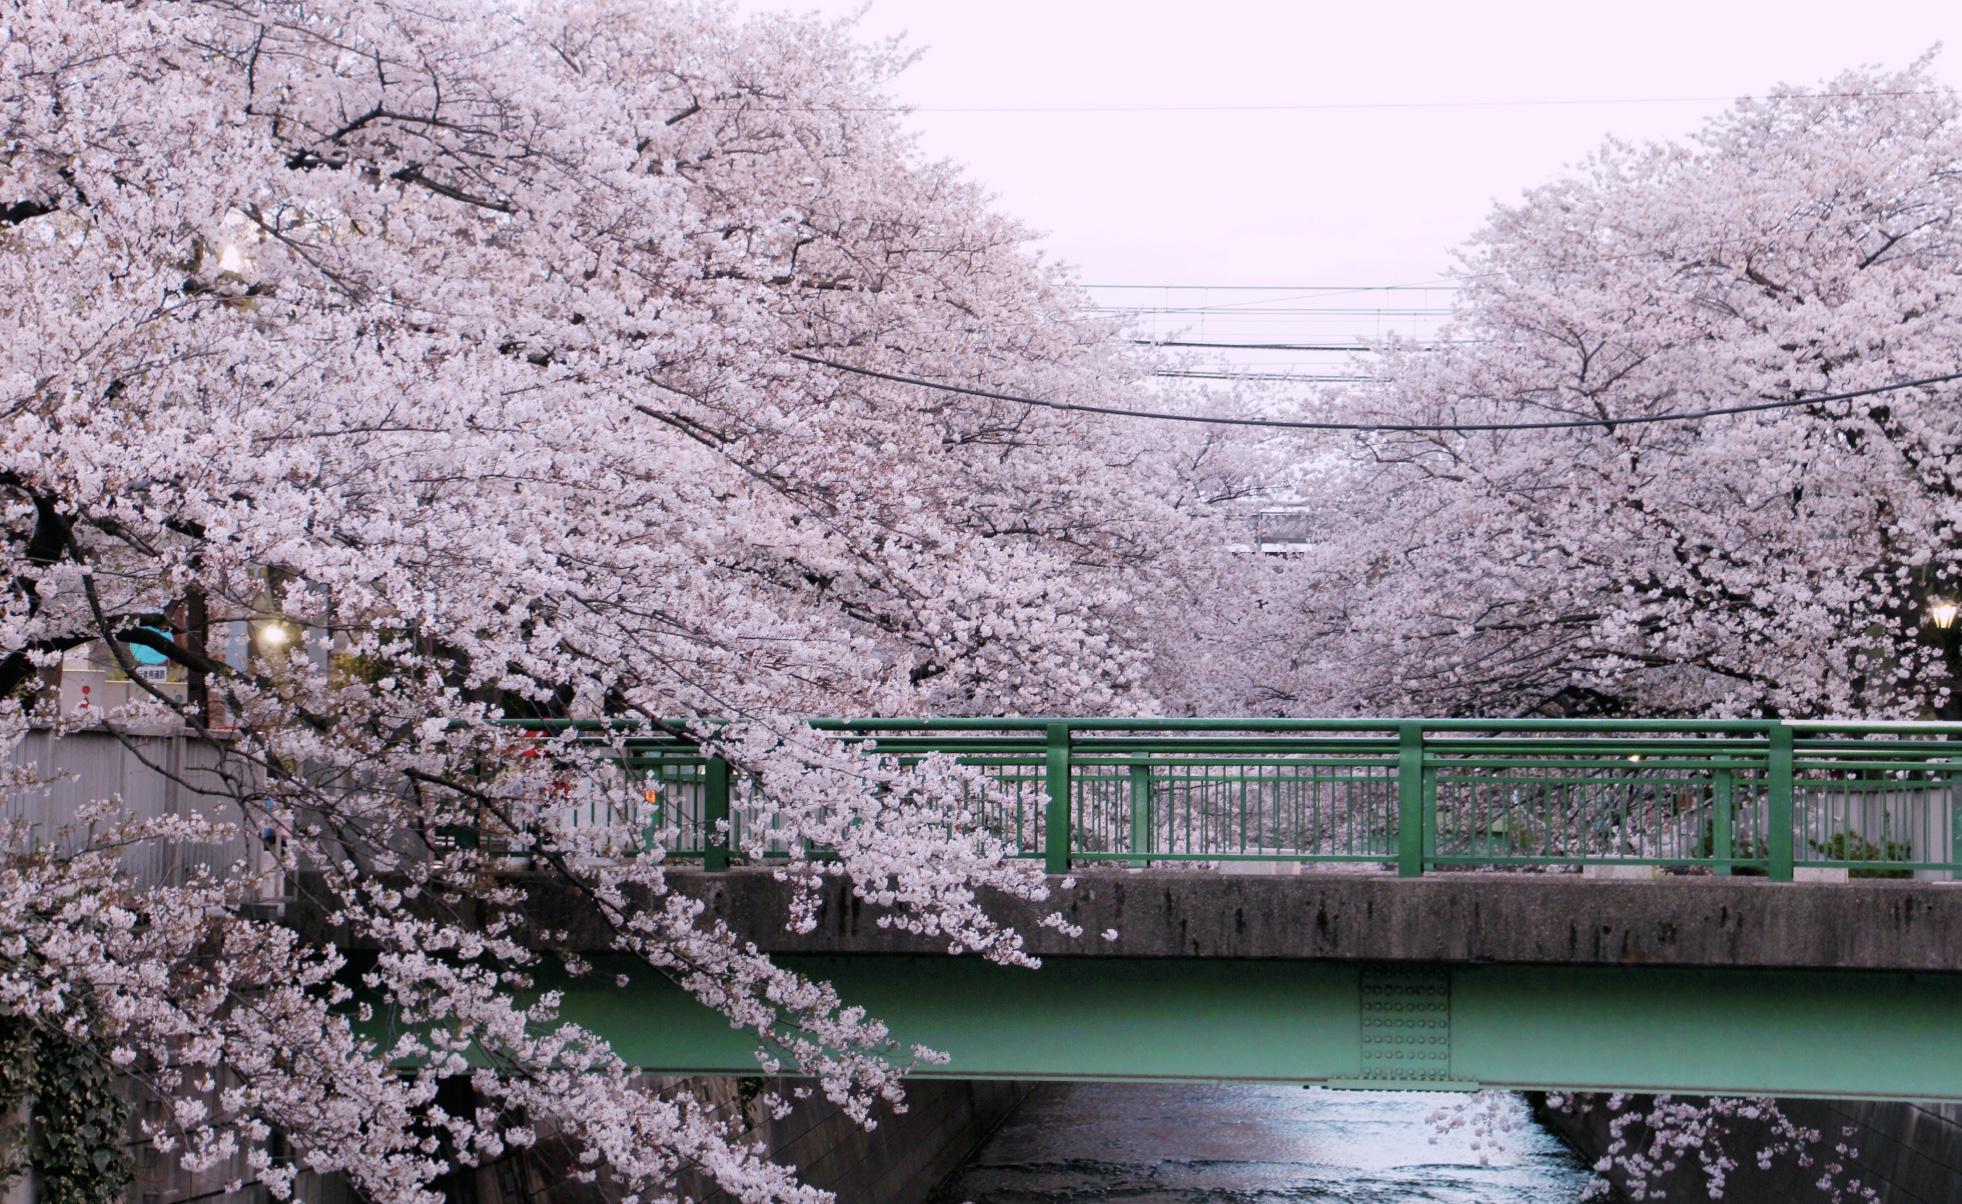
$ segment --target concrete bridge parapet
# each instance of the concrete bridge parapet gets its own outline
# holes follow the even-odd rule
[[[1039,904],[1001,896],[985,900],[992,913],[1021,932],[1031,952],[1045,958],[1289,960],[1450,965],[1501,964],[1885,971],[1962,974],[1962,884],[1916,881],[1771,883],[1762,879],[1681,877],[1636,882],[1549,874],[1458,873],[1402,878],[1385,874],[1328,873],[1273,877],[1149,870],[1078,872],[1070,886],[1051,876],[1051,898]],[[785,928],[792,888],[767,868],[747,867],[712,873],[680,868],[668,876],[675,889],[705,903],[706,913],[767,952],[788,955],[938,955],[945,942],[878,924],[883,909],[855,897],[842,878],[826,882],[816,929],[802,934]],[[541,875],[527,886],[532,927],[566,933],[574,950],[606,949],[605,933],[585,898]],[[331,929],[300,874],[298,897],[287,909],[289,922],[311,937],[358,949],[361,943]],[[1083,931],[1074,937],[1038,922],[1055,911]]]
[[[1078,873],[1069,889],[1052,877],[1052,899],[1042,904],[995,898],[990,905],[1043,957],[1275,959],[1388,963],[1594,965],[1962,972],[1962,885],[1926,882],[1770,883],[1762,879],[1678,877],[1651,881],[1592,880],[1575,875],[1467,873],[1408,878],[1350,873],[1268,877],[1151,870]],[[677,872],[675,887],[707,903],[708,913],[767,951],[788,954],[929,954],[943,951],[938,942],[878,925],[879,909],[854,898],[843,881],[828,882],[817,930],[801,934],[783,930],[789,887],[762,868],[715,874]],[[1059,911],[1084,934],[1073,938],[1036,922],[1049,911]]]

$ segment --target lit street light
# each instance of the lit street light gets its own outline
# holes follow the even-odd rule
[[[1935,711],[1936,718],[1947,720],[1962,719],[1962,690],[1957,689],[1962,683],[1962,647],[1958,647],[1958,635],[1962,635],[1955,627],[1958,617],[1962,617],[1962,604],[1949,597],[1935,597],[1928,600],[1927,609],[1928,620],[1938,629],[1942,668],[1946,673],[1948,692],[1946,700]]]

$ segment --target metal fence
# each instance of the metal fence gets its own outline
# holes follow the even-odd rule
[[[81,807],[108,799],[120,799],[122,814],[138,819],[197,813],[225,821],[239,820],[234,797],[254,776],[254,767],[228,755],[223,747],[179,730],[113,733],[96,729],[59,735],[47,729],[31,730],[6,754],[11,765],[28,768],[39,784],[0,794],[0,821],[25,823],[31,844],[60,848],[79,848],[89,835],[75,826]],[[121,855],[122,869],[140,886],[176,884],[198,866],[223,867],[241,863],[260,873],[270,864],[266,842],[249,838],[213,842],[140,840],[130,842]]]
[[[1962,876],[1962,725],[1696,721],[1129,719],[812,720],[812,727],[864,752],[910,763],[937,753],[978,768],[994,783],[987,800],[969,800],[971,820],[1055,873],[1077,863],[1389,864],[1408,876],[1434,869],[1635,866],[1789,879],[1806,866],[1849,871],[1856,876]],[[640,841],[720,869],[741,849],[783,854],[788,840],[756,830],[775,821],[755,787],[685,736],[608,723],[631,787],[623,816],[619,790],[567,796],[574,821],[632,828]],[[32,734],[10,753],[55,781],[3,800],[0,817],[28,821],[40,839],[59,842],[79,803],[114,796],[143,816],[207,808],[229,794],[219,752],[183,735]],[[134,844],[127,868],[141,881],[173,881],[188,864],[260,857],[256,841],[230,848]],[[515,726],[543,734],[572,726],[597,742],[596,724],[529,722]]]
[[[983,769],[999,787],[977,818],[1021,857],[1042,859],[1052,873],[1082,863],[1382,863],[1413,876],[1430,869],[1644,866],[1790,880],[1801,867],[1845,869],[1857,876],[1962,875],[1962,820],[1954,781],[1962,775],[1962,724],[1627,720],[827,719],[811,725],[867,752],[909,763],[937,753]],[[659,828],[670,853],[722,867],[757,819],[726,765],[676,735],[636,735],[628,731],[623,768],[636,776],[650,830]]]

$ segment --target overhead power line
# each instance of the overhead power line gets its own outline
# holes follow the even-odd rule
[[[1094,290],[1263,292],[1290,293],[1333,292],[1337,293],[1415,291],[1426,292],[1455,290],[1457,286],[1453,279],[1436,284],[1329,285],[1158,284],[1142,283],[1126,283],[1082,284],[1083,288]]]
[[[1356,294],[1410,292],[1456,292],[1460,279],[1477,279],[1477,277],[1435,277],[1429,280],[1379,285],[1238,285],[1123,283],[1083,284],[1083,288],[1094,291],[1225,292],[1270,294],[1250,304],[1260,304],[1266,300],[1287,300],[1301,298],[1317,300]],[[1229,305],[1234,308],[1249,302],[1236,302]]]
[[[1174,369],[1151,372],[1153,377],[1177,379],[1290,383],[1371,383],[1381,381],[1381,377],[1351,374],[1299,373],[1290,371]]]
[[[1155,347],[1279,351],[1338,352],[1372,352],[1380,349],[1372,345],[1360,343],[1241,342],[1227,341],[1204,341],[1169,339],[1163,340],[1141,338],[1131,340],[1133,344]],[[1419,345],[1426,348],[1444,345],[1438,343],[1425,343]]]
[[[1294,317],[1349,318],[1380,318],[1403,317],[1434,318],[1448,317],[1453,311],[1445,307],[1363,307],[1295,306],[1272,304],[1241,303],[1212,306],[1090,306],[1089,312],[1105,315],[1192,315],[1228,318],[1254,318],[1278,315]]]
[[[1346,422],[1274,419],[1159,412],[1037,398],[929,380],[852,365],[794,351],[791,359],[841,372],[950,393],[1062,411],[1194,424],[1301,430],[1377,433],[1449,433],[1495,431],[1576,429],[1696,421],[1722,416],[1787,409],[1840,401],[1962,380],[1962,371],[1833,394],[1664,413],[1611,418],[1566,419],[1517,422],[1426,423]]]
[[[1226,309],[1298,299],[1317,301],[1340,295],[1379,292],[1456,292],[1467,282],[1498,278],[1522,270],[1517,266],[1482,272],[1457,271],[1448,276],[1378,285],[1284,285],[1121,283],[1081,284],[1087,290],[1114,290],[1194,292],[1223,291],[1301,295],[1264,297],[1248,302],[1225,303],[1205,309]],[[1751,244],[1757,235],[1737,235],[1711,239],[1701,248],[1660,246],[1638,251],[1579,256],[1556,262],[1530,265],[1537,270],[1556,271],[1622,261],[1647,259],[1693,267],[1700,256],[1720,253],[1726,248]]]
[[[1745,101],[1799,101],[1944,95],[1949,89],[1919,89],[1915,90],[1583,98],[1447,99],[1424,101],[1383,101],[1271,103],[1068,105],[808,105],[702,106],[699,111],[726,113],[805,113],[1078,114],[1261,113],[1533,108],[1708,103],[1733,103]]]

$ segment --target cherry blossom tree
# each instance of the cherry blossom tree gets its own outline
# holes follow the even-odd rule
[[[1962,337],[1962,108],[1922,60],[1901,71],[1866,70],[1736,103],[1685,144],[1634,146],[1611,141],[1572,174],[1500,209],[1462,255],[1455,317],[1437,346],[1384,345],[1378,386],[1327,396],[1329,415],[1395,424],[1570,424],[1536,429],[1381,432],[1306,453],[1321,540],[1263,582],[1239,634],[1266,672],[1230,684],[1243,706],[1311,713],[1740,715],[1962,717],[1956,646],[1929,625],[1925,608],[1962,586],[1960,381]],[[1770,1100],[1553,1096],[1553,1107],[1608,1109],[1614,1140],[1595,1168],[1642,1199],[1679,1166],[1696,1166],[1714,1199],[1741,1158],[1818,1166],[1820,1198],[1873,1198],[1817,1133],[1796,1125]],[[1650,422],[1656,415],[1805,399],[1933,379],[1925,386],[1687,422]],[[1496,1103],[1473,1098],[1442,1121],[1490,1126]],[[1739,1150],[1739,1129],[1763,1135],[1757,1150]]]
[[[9,745],[35,724],[120,730],[164,718],[224,751],[223,803],[199,814],[143,818],[105,798],[59,835],[10,826],[0,876],[0,1011],[105,1059],[171,1105],[149,1136],[193,1170],[239,1160],[278,1196],[303,1172],[341,1173],[374,1200],[430,1200],[436,1177],[547,1138],[568,1143],[582,1172],[623,1200],[662,1197],[684,1169],[747,1201],[818,1198],[722,1131],[691,1098],[646,1092],[605,1043],[527,992],[552,937],[525,927],[525,882],[496,871],[513,854],[584,898],[643,977],[667,976],[756,1036],[764,1069],[804,1072],[854,1117],[897,1099],[911,1052],[834,992],[742,946],[669,886],[661,841],[641,855],[640,788],[612,770],[607,747],[528,743],[492,721],[509,717],[631,717],[728,758],[788,849],[794,881],[840,872],[905,925],[1006,963],[1031,960],[978,904],[983,887],[1040,898],[1043,880],[982,826],[944,822],[993,787],[953,765],[899,766],[825,743],[796,716],[1153,708],[1149,630],[1190,605],[1228,547],[1211,503],[1246,486],[1225,444],[831,371],[792,354],[1082,401],[1132,396],[1148,369],[953,168],[918,156],[881,90],[905,55],[808,19],[735,20],[715,5],[571,0],[538,3],[20,0],[0,10],[0,324],[0,510],[8,586],[0,606],[0,683]],[[274,875],[308,869],[334,924],[377,953],[356,975],[336,949],[310,947],[254,907]],[[68,651],[100,642],[136,683],[128,707],[61,713],[38,683]],[[133,847],[261,847],[162,881],[131,874]],[[139,647],[178,667],[183,697],[133,672]],[[475,1089],[468,1115],[439,1105],[438,1085],[461,1076]],[[382,1046],[359,1021],[384,1006],[404,1023]],[[800,857],[806,842],[837,851],[825,866]]]
[[[1682,145],[1607,145],[1572,173],[1499,210],[1462,256],[1458,308],[1441,347],[1384,347],[1384,387],[1360,386],[1330,400],[1342,414],[1406,423],[1592,422],[1579,428],[1367,435],[1322,463],[1325,543],[1294,578],[1296,603],[1277,612],[1294,633],[1269,692],[1278,707],[1434,713],[1854,714],[1873,718],[1958,713],[1954,658],[1924,617],[1930,599],[1958,589],[1957,383],[1691,422],[1641,422],[1658,414],[1837,394],[1960,372],[1956,283],[1962,258],[1962,110],[1921,61],[1901,71],[1867,70],[1737,103]]]

